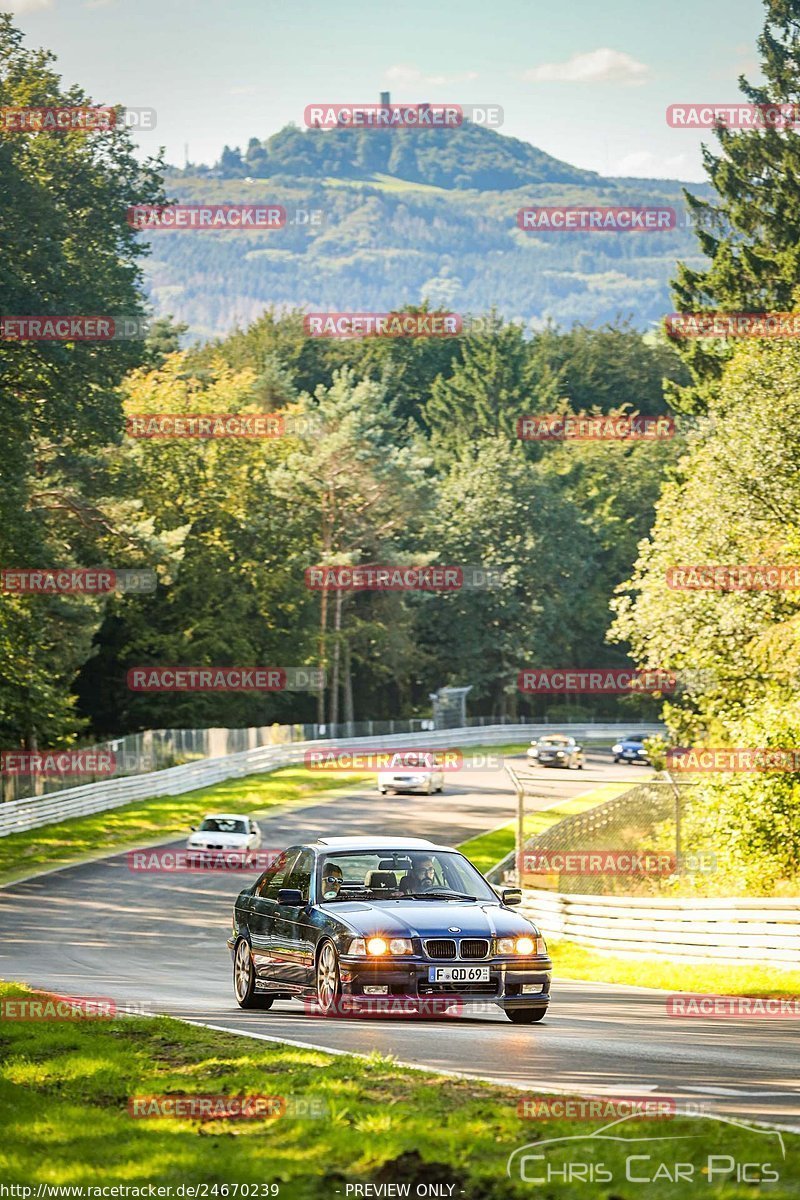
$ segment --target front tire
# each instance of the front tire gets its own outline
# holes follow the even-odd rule
[[[516,1024],[530,1024],[540,1022],[546,1014],[547,1009],[506,1009],[506,1015],[509,1020]]]
[[[316,979],[317,1003],[323,1016],[335,1015],[341,996],[341,979],[337,952],[332,942],[326,940],[321,949],[317,960]]]
[[[271,1008],[274,1001],[274,997],[257,993],[255,989],[255,971],[249,944],[246,939],[242,938],[237,942],[234,952],[234,962],[233,973],[234,991],[238,1005],[244,1009],[258,1009],[265,1010]]]

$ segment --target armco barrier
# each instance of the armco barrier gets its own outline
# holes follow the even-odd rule
[[[665,958],[690,962],[764,963],[783,968],[795,967],[800,959],[800,900],[793,898],[650,898],[568,894],[524,888],[521,912],[541,926],[545,936],[571,940],[587,947],[627,957]]]
[[[0,837],[74,817],[86,815],[122,806],[138,800],[167,795],[178,795],[228,779],[264,772],[303,762],[306,749],[333,744],[328,739],[260,747],[221,757],[205,759],[145,774],[106,780],[64,790],[37,798],[9,801],[0,805]],[[424,732],[336,740],[335,745],[342,748],[376,745],[383,747],[450,746],[462,744],[499,744],[523,741],[553,730],[554,726],[545,724],[517,725],[505,724]],[[560,725],[558,729],[579,738],[605,741],[616,737],[629,725]]]

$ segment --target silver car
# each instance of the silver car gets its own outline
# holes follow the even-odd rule
[[[570,769],[583,769],[584,761],[583,749],[574,738],[565,735],[551,734],[540,738],[532,742],[527,752],[527,757],[532,765],[563,767]]]
[[[384,796],[388,791],[397,792],[421,792],[430,796],[433,792],[442,793],[444,786],[444,773],[440,765],[440,760],[431,762],[429,753],[420,754],[419,766],[415,765],[413,752],[403,751],[404,765],[396,770],[380,772],[378,776],[378,790]]]

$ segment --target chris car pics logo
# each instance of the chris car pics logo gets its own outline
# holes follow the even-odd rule
[[[757,1185],[775,1183],[781,1179],[780,1168],[786,1156],[783,1138],[779,1130],[753,1126],[741,1120],[720,1116],[701,1133],[627,1136],[624,1126],[642,1119],[642,1114],[633,1113],[588,1133],[534,1141],[513,1151],[507,1162],[507,1175],[524,1183],[542,1186],[568,1183],[662,1185],[746,1184]],[[753,1135],[747,1138],[737,1134],[736,1153],[732,1153],[726,1125]]]

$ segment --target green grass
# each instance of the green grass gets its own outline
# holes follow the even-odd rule
[[[600,785],[581,795],[559,802],[554,806],[538,812],[527,812],[525,819],[525,838],[538,835],[563,819],[594,807],[627,791],[631,785],[610,783]],[[511,822],[466,841],[458,847],[482,873],[486,873],[514,850],[516,833],[516,822]]]
[[[632,1144],[584,1140],[609,1119],[527,1119],[518,1114],[520,1091],[403,1068],[377,1053],[365,1059],[242,1038],[164,1018],[137,1018],[48,1021],[0,1020],[0,1104],[5,1112],[0,1150],[0,1176],[4,1183],[74,1185],[279,1184],[282,1200],[331,1200],[349,1184],[409,1184],[414,1197],[417,1183],[445,1184],[444,1195],[469,1200],[524,1200],[540,1194],[556,1200],[584,1200],[591,1196],[683,1200],[702,1195],[717,1200],[737,1200],[763,1193],[722,1174],[707,1181],[708,1155],[731,1155],[736,1161],[772,1162],[782,1179],[764,1193],[782,1200],[795,1193],[800,1136],[784,1133],[785,1161],[775,1135],[695,1117],[631,1120],[613,1130],[616,1136],[682,1139]],[[291,1104],[313,1102],[321,1116],[234,1120],[133,1118],[128,1109],[130,1099],[165,1095],[282,1096]],[[529,1143],[566,1136],[585,1139],[542,1151],[559,1171],[571,1160],[605,1165],[617,1185],[555,1182],[544,1191],[505,1175],[509,1153]],[[691,1163],[695,1182],[678,1185],[663,1178],[642,1189],[625,1183],[625,1156],[651,1153],[651,1165],[638,1161],[639,1174],[655,1174],[657,1163]],[[5,984],[0,991],[6,998],[31,996],[22,986]],[[509,1039],[537,1037],[537,1028],[508,1032]],[[268,1032],[275,1028],[266,1012],[257,1021]],[[534,1173],[547,1169],[538,1162],[529,1164]]]
[[[274,772],[230,780],[180,795],[160,797],[137,801],[122,807],[41,827],[0,838],[0,882],[6,882],[41,867],[54,866],[77,859],[155,840],[162,835],[187,833],[209,810],[248,813],[313,799],[316,794],[362,783],[370,777],[362,775],[337,776],[297,767],[288,767]]]
[[[770,966],[723,965],[682,963],[678,960],[661,960],[617,957],[610,953],[587,948],[573,942],[547,939],[556,974],[561,977],[664,989],[672,992],[679,991],[723,995],[770,995],[795,996],[800,994],[800,970],[784,970]]]

